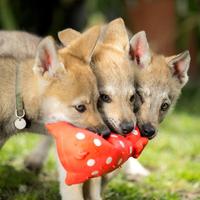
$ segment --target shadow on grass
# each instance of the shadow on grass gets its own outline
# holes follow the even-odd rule
[[[13,167],[8,165],[1,165],[0,168],[0,200],[42,200],[46,199],[50,200],[54,200],[60,199],[59,194],[58,188],[58,184],[56,181],[48,180],[43,180],[35,175],[36,174],[23,170],[17,170]]]

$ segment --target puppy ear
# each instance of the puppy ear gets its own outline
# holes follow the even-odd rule
[[[166,58],[168,63],[168,65],[172,71],[173,76],[179,81],[182,86],[183,86],[187,83],[188,79],[188,75],[187,73],[190,65],[190,61],[191,59],[189,51],[184,51],[184,52],[176,56]]]
[[[130,41],[130,54],[131,58],[135,61],[137,65],[143,68],[148,67],[151,61],[151,53],[150,51],[148,42],[146,37],[146,33],[143,31],[142,31],[135,34]]]
[[[57,51],[54,40],[51,36],[47,36],[49,37],[44,38],[39,44],[37,48],[35,62],[33,68],[34,73],[43,76],[44,74],[48,74],[48,76],[54,76],[56,72],[59,68],[63,68],[62,64],[60,63],[57,55]]]
[[[128,35],[124,22],[122,18],[118,18],[112,21],[105,27],[105,31],[103,37],[103,43],[105,44],[109,44],[118,48],[119,49],[127,51],[129,51],[129,42]]]
[[[71,54],[87,63],[90,63],[91,59],[92,56],[97,42],[99,38],[100,32],[100,26],[94,26],[82,34],[81,35],[78,39],[74,40],[71,44],[68,45],[68,50]]]
[[[61,43],[65,46],[69,45],[69,44],[81,36],[81,33],[73,29],[69,28],[67,29],[66,29],[62,31],[58,32],[58,37]]]

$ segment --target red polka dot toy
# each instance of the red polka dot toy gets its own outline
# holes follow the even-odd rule
[[[125,137],[120,135],[115,134],[111,134],[109,138],[105,139],[98,135],[85,129],[78,128],[71,125],[65,122],[60,122],[56,123],[46,124],[46,127],[51,134],[55,137],[57,148],[58,155],[61,162],[66,171],[66,184],[69,185],[76,184],[84,182],[90,178],[96,177],[112,171],[119,167],[130,157],[137,158],[140,154],[148,142],[148,139],[140,136],[138,129],[134,130],[133,132],[126,135]]]

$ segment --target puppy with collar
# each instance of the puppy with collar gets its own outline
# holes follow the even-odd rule
[[[97,109],[97,102],[99,95],[96,79],[89,65],[96,43],[99,37],[100,27],[93,27],[72,43],[68,47],[57,50],[53,38],[49,37],[42,39],[37,48],[35,57],[17,59],[14,51],[12,56],[8,53],[0,56],[0,71],[1,69],[0,79],[1,83],[0,88],[0,145],[2,146],[8,138],[19,131],[14,124],[16,118],[15,113],[17,106],[14,100],[18,99],[16,92],[20,95],[21,103],[25,112],[26,119],[31,122],[30,126],[22,130],[25,131],[38,132],[42,134],[46,134],[43,124],[55,121],[66,121],[83,128],[91,129],[104,136],[111,133],[104,123]],[[74,187],[66,187],[68,199],[83,200],[83,192],[77,193],[81,188],[81,184]],[[5,45],[5,43],[0,44]]]

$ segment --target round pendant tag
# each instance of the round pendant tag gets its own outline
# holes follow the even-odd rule
[[[25,122],[24,118],[19,118],[15,120],[14,124],[17,129],[21,130],[25,128],[26,126],[26,120]]]

